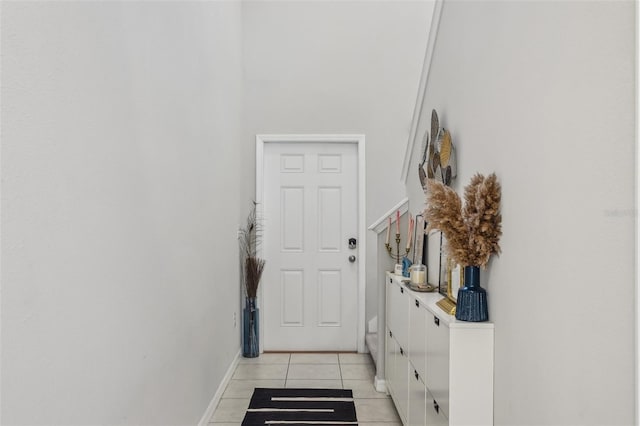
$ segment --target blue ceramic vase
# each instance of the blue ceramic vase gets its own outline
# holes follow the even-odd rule
[[[464,269],[464,287],[460,288],[457,296],[456,313],[455,318],[462,321],[477,322],[488,321],[488,311],[486,290],[480,287],[480,270],[479,266],[466,266]]]
[[[251,298],[247,297],[245,300],[245,307],[243,310],[243,357],[250,358],[254,358],[259,356],[259,314],[258,316],[259,310],[256,304],[256,298]]]

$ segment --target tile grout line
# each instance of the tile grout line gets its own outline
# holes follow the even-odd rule
[[[342,372],[342,365],[341,363],[339,354],[336,354],[338,361],[339,370],[340,376],[341,386],[344,391],[344,382]]]
[[[286,389],[287,388],[288,374],[291,363],[291,353],[289,353],[289,359],[287,365],[287,370],[285,376],[284,388]]]

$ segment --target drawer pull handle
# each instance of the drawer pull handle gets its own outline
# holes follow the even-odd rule
[[[419,379],[419,375],[416,370],[414,370],[414,374],[417,381]]]
[[[434,316],[434,323],[437,325],[435,326],[439,326],[440,321],[439,318]]]
[[[393,337],[392,331],[390,329],[389,334],[390,335],[388,336]]]
[[[404,351],[401,347],[400,350],[401,355],[404,355]]]
[[[419,307],[419,302],[416,298],[415,302],[415,306],[418,307]]]
[[[434,410],[437,412],[435,413],[439,413],[439,406],[435,400],[433,402]]]
[[[405,288],[401,287],[400,288],[401,293],[404,293],[404,289]]]

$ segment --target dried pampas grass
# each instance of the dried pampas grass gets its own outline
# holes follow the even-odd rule
[[[441,230],[447,239],[447,245],[446,249],[449,257],[462,266],[480,266],[485,267],[491,255],[500,253],[499,240],[502,233],[501,228],[501,216],[500,212],[501,188],[494,173],[485,178],[482,174],[476,174],[464,189],[465,204],[463,209],[461,199],[455,191],[441,183],[431,179],[427,181],[427,206],[423,214],[428,222],[427,230]]]
[[[257,205],[254,201],[252,207],[247,217],[245,226],[239,230],[240,257],[242,264],[242,275],[241,277],[247,297],[252,298],[256,298],[259,285],[266,261],[256,256],[257,247],[261,243],[262,231],[261,225],[256,212]]]

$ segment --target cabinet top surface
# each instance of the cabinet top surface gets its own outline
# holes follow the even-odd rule
[[[402,286],[408,293],[411,298],[418,300],[420,304],[433,314],[443,321],[451,328],[474,328],[493,329],[495,325],[491,322],[473,322],[459,321],[452,315],[450,315],[441,309],[436,303],[444,297],[437,292],[423,293],[425,292],[417,292],[412,290],[401,281],[409,279],[400,275],[397,275],[391,272],[387,272],[387,276],[392,280],[395,285]]]

